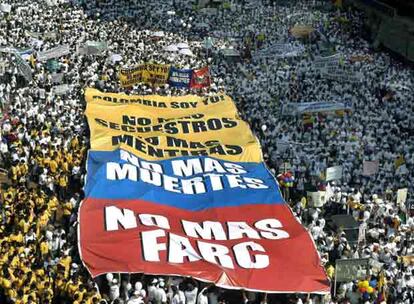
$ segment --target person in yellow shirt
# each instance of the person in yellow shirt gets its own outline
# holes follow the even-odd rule
[[[56,211],[59,205],[59,202],[56,196],[54,195],[52,195],[48,202],[47,209],[48,207],[49,213],[51,213],[53,216],[53,221],[56,221]]]
[[[54,159],[52,159],[50,160],[48,166],[49,164],[50,171],[51,173],[56,174],[58,170],[58,162]]]
[[[9,299],[13,301],[14,299],[14,302],[17,298],[18,294],[17,295],[17,290],[19,290],[19,289],[16,282],[13,282],[11,288],[6,291],[6,293]]]
[[[58,265],[63,267],[64,272],[64,276],[67,277],[68,277],[71,263],[72,263],[72,259],[70,255],[67,255],[60,260]]]
[[[77,136],[75,136],[71,141],[71,147],[74,151],[78,146],[79,144],[79,140]]]
[[[21,231],[25,234],[27,234],[28,231],[30,226],[31,221],[30,220],[29,215],[25,215],[25,217],[20,220],[18,224],[19,227]]]
[[[42,302],[45,302],[47,300],[51,302],[53,299],[53,295],[54,295],[52,287],[50,283],[49,282],[45,282],[44,285],[44,289],[40,291],[39,290],[41,299],[42,297]]]
[[[91,296],[86,300],[86,304],[95,304],[100,303],[98,302],[102,299],[100,295],[99,294],[95,294]]]
[[[7,290],[11,288],[12,284],[12,283],[9,272],[5,270],[4,270],[0,278],[0,287],[2,287],[2,289]]]
[[[45,206],[41,208],[40,215],[38,218],[37,225],[37,231],[39,232],[43,230],[47,225],[49,221],[50,217],[50,213],[48,211],[46,206]]]
[[[45,195],[41,189],[38,189],[37,194],[35,200],[35,202],[36,206],[40,207],[44,206],[45,202]]]
[[[80,299],[78,294],[74,294],[76,295],[74,296],[72,304],[81,304],[82,303]]]
[[[66,197],[68,182],[68,177],[63,173],[59,175],[58,176],[58,189],[59,198],[60,200],[64,200]]]
[[[20,162],[19,166],[18,164],[20,174],[21,176],[25,176],[28,172],[29,169],[28,166],[24,160],[22,159]]]
[[[57,270],[58,268],[57,274],[56,278],[54,282],[54,296],[58,298],[62,296],[63,296],[63,294],[64,288],[66,284],[66,280],[65,279],[62,271],[59,271],[59,268],[63,268],[62,267],[61,265],[58,265]]]
[[[11,240],[9,241],[15,242],[19,244],[22,244],[24,240],[23,237],[23,235],[21,231],[18,231],[18,232],[11,234],[9,238]]]
[[[28,287],[31,286],[36,283],[36,278],[33,272],[31,271],[30,271],[26,274],[26,278],[24,284],[24,285]],[[34,286],[35,288],[36,290],[36,286]]]
[[[331,263],[326,269],[326,273],[328,277],[332,280],[334,277],[335,269],[333,265]]]
[[[68,201],[69,202],[65,202],[63,206],[63,217],[64,227],[68,227],[69,226],[70,218],[72,214],[72,211],[73,207],[72,203]]]
[[[64,157],[62,162],[61,163],[61,167],[63,172],[67,174],[70,170],[69,163],[67,157]]]
[[[17,164],[15,164],[15,165],[11,167],[11,172],[10,170],[11,175],[11,179],[13,183],[13,184],[17,183],[18,179],[20,175],[19,168]]]
[[[45,258],[48,253],[49,255],[49,245],[47,241],[45,240],[43,240],[40,244],[40,246],[39,244],[41,254],[43,259]]]
[[[76,275],[75,277],[68,282],[65,287],[65,290],[69,298],[74,298],[75,294],[78,290],[81,284],[81,283]],[[79,300],[82,301],[82,299]]]

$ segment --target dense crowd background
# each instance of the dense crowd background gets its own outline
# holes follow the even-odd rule
[[[9,1],[13,9],[0,18],[0,46],[21,49],[33,48],[35,52],[29,59],[34,79],[28,84],[13,63],[13,55],[2,53],[2,60],[9,63],[1,75],[0,96],[4,116],[1,122],[0,163],[7,175],[8,183],[2,184],[0,218],[0,303],[227,303],[414,303],[414,264],[404,263],[402,257],[413,255],[414,222],[411,211],[414,171],[413,111],[414,107],[414,79],[412,67],[382,51],[373,50],[365,38],[362,13],[353,9],[335,9],[326,1],[241,1],[215,11],[195,8],[189,1],[90,0],[86,1],[21,1]],[[81,200],[89,132],[83,113],[85,105],[83,91],[85,87],[94,87],[107,92],[126,91],[131,94],[207,94],[224,91],[234,99],[244,119],[249,122],[261,142],[266,163],[275,175],[288,170],[294,178],[293,188],[283,189],[286,199],[299,219],[309,230],[316,244],[329,277],[334,281],[336,259],[369,257],[380,264],[380,270],[370,269],[366,278],[336,285],[331,295],[268,295],[224,290],[185,278],[108,274],[93,281],[80,262],[77,246],[77,209]],[[209,64],[213,81],[210,88],[198,90],[178,89],[167,86],[155,87],[140,83],[127,90],[120,87],[117,73],[120,68],[146,62],[173,64],[182,68],[199,68]],[[315,75],[312,63],[316,57],[340,53],[346,66],[362,75],[358,83],[338,82]],[[353,110],[340,115],[283,116],[281,110],[285,103],[310,101],[351,102]],[[305,47],[305,53],[292,58],[255,58],[254,52],[276,42],[288,42]],[[343,231],[333,229],[327,223],[333,214],[351,214],[358,224],[358,241],[350,242]],[[47,64],[36,59],[36,53],[63,44],[70,44],[71,54],[59,58],[53,72]],[[109,48],[101,55],[79,55],[76,47],[87,40],[106,41]],[[318,30],[304,40],[297,40],[288,31],[294,24],[310,24]],[[54,94],[52,73],[62,73],[62,83],[71,85],[71,90],[65,95]],[[343,166],[342,179],[327,183],[322,176],[327,168],[336,165]],[[326,204],[314,208],[307,198],[306,191],[326,192]],[[379,161],[379,172],[372,176],[363,176],[363,160]],[[193,55],[189,56],[165,50],[167,45],[186,42]],[[407,188],[409,194],[406,204],[396,205],[397,189]],[[225,57],[220,51],[226,48],[235,48],[241,57]],[[370,60],[351,63],[349,59],[352,55],[369,56]],[[376,288],[361,293],[367,281]],[[120,62],[111,60],[113,53],[121,56]],[[163,31],[163,35],[154,36],[155,31]],[[35,38],[26,31],[39,34]]]

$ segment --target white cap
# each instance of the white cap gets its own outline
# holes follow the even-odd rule
[[[141,282],[139,280],[137,283],[136,281],[134,288],[135,286],[135,290],[140,291],[141,290],[143,286]]]
[[[112,273],[108,273],[107,275],[106,273],[106,279],[110,282],[111,282],[113,278],[113,274]]]

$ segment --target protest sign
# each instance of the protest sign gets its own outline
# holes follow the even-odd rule
[[[41,40],[34,38],[30,38],[30,44],[33,48],[37,48],[38,49],[42,46],[44,42]]]
[[[15,55],[15,59],[16,65],[21,75],[29,82],[33,81],[32,80],[32,72],[30,67],[28,63],[16,52],[13,54]]]
[[[330,167],[326,169],[326,176],[325,180],[327,181],[338,180],[342,179],[342,166],[333,166],[335,167]]]
[[[31,37],[37,39],[56,39],[58,34],[59,33],[55,31],[41,32],[40,33],[29,31],[25,31],[26,34]]]
[[[52,74],[51,75],[52,79],[52,83],[61,83],[64,75],[64,73],[54,73]]]
[[[350,56],[349,60],[353,63],[358,62],[371,62],[373,61],[373,57],[371,55],[365,54],[367,55],[354,55]]]
[[[238,119],[237,109],[229,97],[201,97],[192,95],[175,97],[149,96],[127,96],[123,94],[106,94],[87,89],[85,98],[87,102],[86,114],[91,131],[91,149],[88,154],[88,171],[85,187],[85,199],[81,205],[79,215],[79,249],[83,262],[94,277],[109,272],[128,273],[139,272],[148,274],[190,276],[226,288],[274,292],[329,292],[329,284],[310,236],[294,217],[282,198],[277,184],[263,163],[260,148],[247,124]],[[170,142],[175,143],[170,152],[160,151]],[[113,145],[121,140],[114,133],[126,139],[122,145]],[[127,136],[135,137],[130,148]],[[242,153],[238,154],[236,144],[242,148]],[[258,279],[271,276],[272,280]],[[233,146],[230,154],[227,145]],[[283,276],[277,275],[283,269]],[[289,255],[284,254],[289,247]]]
[[[88,50],[87,46],[83,45],[77,45],[76,50],[76,54],[81,55],[88,55]]]
[[[407,199],[408,189],[406,188],[401,188],[403,189],[398,189],[397,194],[397,206],[399,206],[402,210],[406,210],[406,208],[405,204]]]
[[[358,72],[354,72],[347,70],[343,69],[342,67],[336,66],[326,66],[325,68],[321,69],[321,77],[342,83],[353,83],[360,82],[362,79],[362,74]]]
[[[379,168],[379,161],[377,160],[373,161],[363,161],[363,176],[370,176],[374,175],[378,172]]]
[[[335,278],[336,282],[351,282],[355,280],[363,279],[367,276],[369,268],[370,258],[364,258],[362,259],[340,259],[336,260]]]
[[[71,85],[67,84],[61,84],[63,85],[54,86],[52,89],[53,94],[56,95],[64,95],[68,93],[71,89]]]
[[[221,51],[224,57],[240,57],[240,52],[237,50],[233,48],[225,48],[227,49],[222,49]]]
[[[168,80],[170,65],[152,64],[143,64],[137,66],[133,68],[121,69],[119,75],[120,82],[123,87],[128,87],[138,83],[147,83],[156,86],[164,85]]]
[[[57,58],[58,58],[62,56],[70,54],[70,48],[68,44],[64,44],[66,45],[61,45],[54,48],[50,49],[46,51],[40,52],[38,53],[37,58],[40,61],[46,61],[50,59]]]
[[[259,50],[252,55],[256,58],[269,58],[267,57],[276,58],[280,58],[295,57],[300,55],[304,52],[305,48],[301,45],[296,45],[288,43],[276,43],[269,46]]]
[[[25,49],[19,50],[17,51],[19,55],[20,55],[22,59],[26,60],[30,60],[29,59],[33,53],[33,49],[31,48],[27,48],[29,49]]]
[[[318,191],[312,192],[308,191],[307,194],[308,205],[312,207],[319,208],[324,206],[326,202],[326,192],[324,191]]]
[[[209,67],[205,67],[197,70],[193,70],[192,76],[190,84],[190,88],[200,88],[209,87],[211,81]]]
[[[334,228],[338,233],[340,232],[344,232],[346,238],[349,243],[357,243],[359,234],[359,225],[357,221],[353,218],[353,216],[345,214],[337,214],[339,215],[335,215],[331,216],[331,220],[330,220]]]
[[[190,69],[179,69],[172,67],[170,69],[169,80],[169,84],[174,87],[187,88],[189,88],[191,80],[192,74],[192,70]]]
[[[312,26],[308,25],[296,25],[289,30],[292,36],[296,38],[308,38],[315,30]]]
[[[107,48],[107,42],[101,41],[87,41],[84,46],[86,49],[88,55],[98,55],[103,53]]]
[[[314,61],[313,62],[313,67],[320,70],[328,67],[339,66],[340,58],[340,54],[334,54],[334,55],[323,57],[316,57]]]
[[[11,8],[12,8],[10,4],[2,3],[0,5],[0,11],[7,13],[10,13],[11,12]]]
[[[352,111],[352,104],[348,102],[342,103],[344,102],[303,102],[301,103],[287,103],[282,106],[282,115],[290,115],[288,116],[297,115],[302,115],[308,113],[336,112],[339,111]]]

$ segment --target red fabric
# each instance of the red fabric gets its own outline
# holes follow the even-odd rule
[[[192,76],[190,84],[190,88],[200,88],[209,87],[211,82],[209,68],[208,66],[198,70],[193,70]]]
[[[190,276],[205,281],[214,283],[220,287],[242,288],[250,290],[274,292],[329,292],[329,284],[318,255],[310,236],[294,217],[287,205],[248,205],[207,209],[200,211],[191,211],[145,201],[135,200],[117,200],[95,199],[88,198],[81,204],[79,233],[80,239],[80,252],[85,265],[94,277],[109,272],[132,273],[143,273],[161,275],[171,275]],[[226,240],[208,240],[187,236],[183,228],[182,220],[200,223],[204,221],[220,222],[223,226],[228,239],[227,221],[244,221],[252,228],[257,221],[270,218],[280,220],[282,225],[281,229],[289,234],[288,238],[274,240],[264,238],[259,230],[260,239],[244,237],[240,239]],[[182,263],[170,263],[168,253],[170,233],[188,238],[195,251],[200,254],[198,242],[221,244],[229,248],[229,254],[234,264],[234,269],[228,268],[209,262],[203,259],[191,262],[186,260]],[[256,251],[250,251],[250,258],[254,263],[256,254],[269,256],[269,264],[266,268],[258,269],[250,269],[242,268],[237,261],[234,250],[234,246],[244,242],[254,242],[262,246],[266,252]],[[120,209],[126,209],[133,210],[137,223],[137,227],[130,229],[121,229],[114,231],[106,231],[104,210],[105,206],[115,206]],[[167,235],[158,238],[156,242],[166,244],[167,249],[158,250],[160,261],[152,262],[144,260],[142,232],[161,230]],[[139,219],[139,214],[152,214],[165,216],[168,220],[171,229],[164,229],[154,226],[145,226]]]

